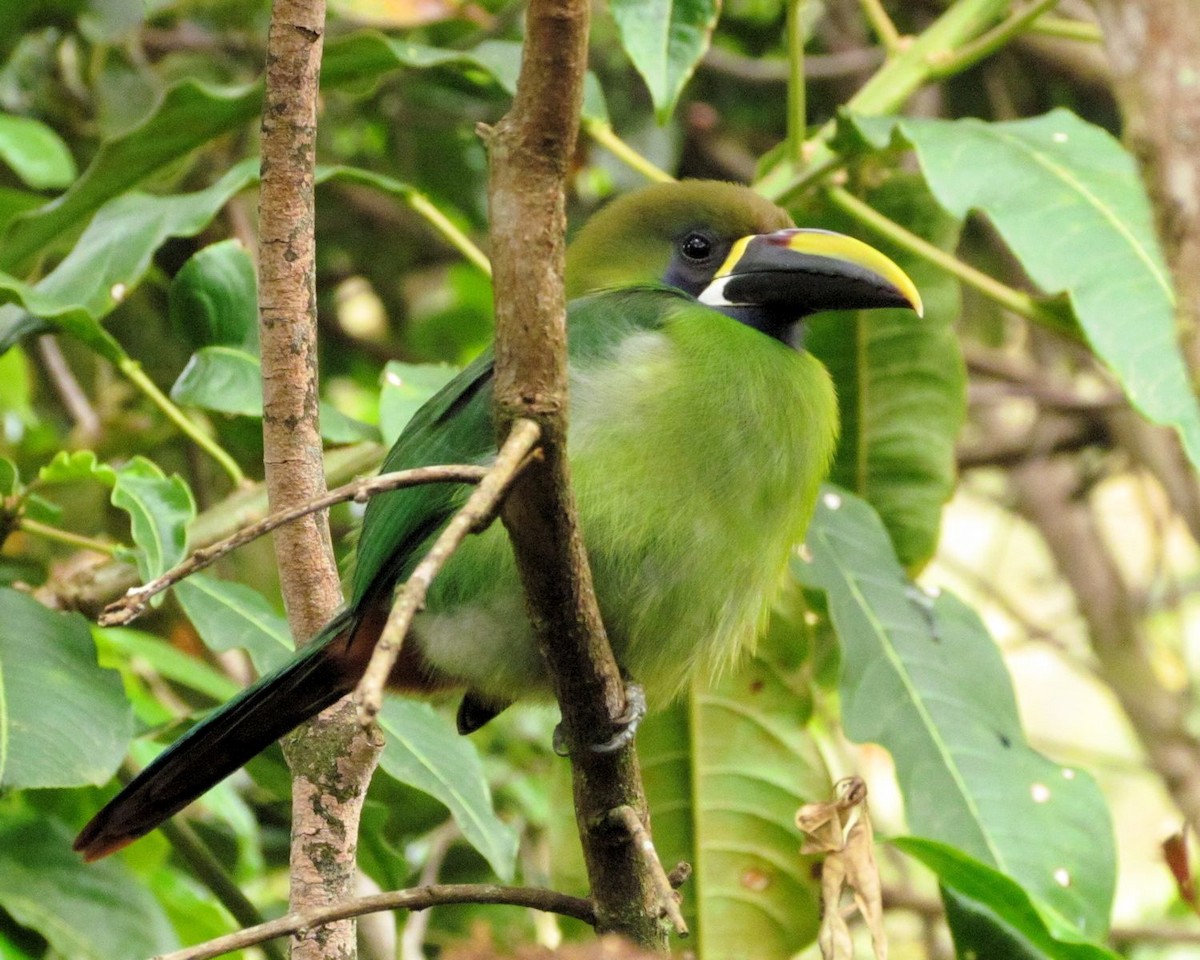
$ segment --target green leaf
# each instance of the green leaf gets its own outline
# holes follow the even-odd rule
[[[0,825],[0,905],[18,924],[36,931],[49,942],[57,955],[75,960],[138,960],[179,947],[175,933],[150,891],[116,859],[85,865],[71,850],[72,834],[64,824],[43,818],[24,818]]]
[[[77,175],[74,161],[66,145],[54,131],[41,122],[29,118],[0,114],[0,158],[29,186],[37,190],[65,188],[70,185]]]
[[[458,371],[454,367],[443,364],[407,364],[391,360],[386,366],[383,374],[380,398],[380,430],[385,444],[393,444],[403,428],[422,405],[455,376]]]
[[[201,574],[195,574],[174,586],[175,595],[207,647],[218,652],[239,648],[245,649],[260,674],[268,673],[290,658],[294,650],[287,620],[259,593],[246,585],[217,579]]]
[[[178,474],[168,478],[158,466],[144,457],[136,456],[118,469],[111,499],[112,504],[130,514],[133,541],[140,548],[137,559],[139,574],[144,581],[157,577],[180,562],[186,553],[186,529],[196,514],[196,507],[190,488]]]
[[[127,132],[102,144],[90,166],[63,196],[33,212],[14,219],[0,237],[0,270],[20,269],[24,263],[62,233],[76,226],[112,199],[226,131],[253,118],[260,112],[261,86],[256,85],[221,90],[189,79],[167,90],[162,99],[142,123]]]
[[[428,793],[449,808],[465,839],[485,858],[497,875],[506,880],[513,876],[518,839],[515,831],[496,816],[478,754],[471,743],[458,735],[448,721],[428,704],[389,697],[385,702],[379,717],[380,725],[386,735],[386,743],[380,759],[380,767],[395,779]]]
[[[229,346],[209,346],[196,350],[170,391],[171,398],[180,404],[196,406],[226,414],[262,417],[261,364],[257,356],[241,348]],[[379,432],[373,427],[349,417],[323,401],[319,404],[322,437],[335,444],[379,439]]]
[[[892,258],[913,278],[925,301],[926,315],[920,319],[907,309],[820,314],[807,321],[806,348],[825,364],[837,384],[842,427],[830,480],[868,500],[884,521],[901,562],[909,570],[924,565],[936,549],[943,506],[952,494],[956,475],[955,441],[966,414],[966,372],[953,326],[961,308],[960,286],[951,275],[892,245],[879,242],[878,247]],[[953,250],[957,244],[960,224],[937,207],[917,177],[897,175],[869,195],[873,207],[941,248]],[[833,211],[822,211],[821,226],[856,234],[855,223]]]
[[[80,615],[50,611],[28,595],[0,587],[0,791],[11,788],[62,787],[105,783],[110,778],[126,752],[132,730],[132,718],[118,673],[99,668],[88,624]]]
[[[156,577],[181,561],[185,553],[187,526],[196,515],[196,506],[190,489],[181,477],[174,475],[168,478],[158,466],[144,457],[136,456],[117,469],[100,461],[92,451],[62,452],[39,471],[39,481],[50,484],[95,479],[112,489],[111,503],[130,515],[132,537],[137,547],[136,560],[142,581]]]
[[[720,0],[610,0],[609,6],[627,53],[649,89],[659,123],[665,123],[670,117],[684,86],[707,49],[720,12]]]
[[[1035,284],[1048,294],[1065,293],[1093,350],[1121,382],[1133,405],[1152,421],[1177,428],[1193,464],[1200,466],[1200,407],[1191,388],[1176,338],[1174,294],[1154,233],[1151,209],[1133,159],[1109,133],[1060,108],[1038,118],[1000,123],[966,119],[957,121],[852,119],[872,143],[882,143],[896,128],[915,149],[929,186],[940,205],[961,219],[974,209],[986,214]]]
[[[7,497],[17,492],[21,486],[18,469],[15,463],[7,458],[0,457],[0,497]]]
[[[241,688],[228,677],[203,661],[176,648],[157,636],[134,629],[114,627],[107,628],[93,627],[93,635],[104,662],[128,661],[135,658],[143,661],[151,667],[155,673],[175,683],[180,684],[218,701],[231,699]]]
[[[132,192],[115,198],[96,214],[69,254],[44,278],[33,287],[5,274],[0,274],[0,296],[85,342],[108,359],[117,363],[125,356],[122,348],[99,323],[135,286],[147,271],[154,253],[168,238],[194,235],[204,229],[226,202],[256,177],[257,159],[251,158],[236,165],[212,186],[194,193],[161,197]],[[0,307],[0,331],[18,319],[19,307]]]
[[[923,863],[937,874],[942,885],[974,905],[985,907],[993,918],[999,919],[1005,932],[1024,940],[1048,960],[1117,960],[1117,954],[1086,939],[1077,928],[1048,905],[1040,902],[1007,876],[953,848],[927,839],[908,837],[891,840],[894,846]],[[1046,837],[1047,846],[1057,846],[1056,838]]]
[[[258,357],[244,349],[232,346],[207,346],[196,350],[170,390],[171,399],[182,405],[189,405],[227,414],[262,417],[262,404],[261,364]]]
[[[218,345],[239,348],[258,355],[258,319],[256,271],[252,258],[239,241],[232,239],[212,244],[192,256],[173,278],[169,292],[169,316],[174,327],[196,348]]]
[[[362,83],[364,79],[375,78],[398,68],[424,70],[452,68],[456,74],[470,76],[473,72],[481,81],[494,83],[510,96],[514,93],[520,66],[521,44],[512,41],[488,40],[468,51],[440,49],[391,37],[376,31],[363,31],[329,42],[322,65],[322,85],[330,87]],[[585,78],[582,116],[607,121],[608,113],[601,87],[593,74],[589,73]]]
[[[705,957],[744,958],[746,931],[754,930],[756,960],[784,960],[815,937],[819,921],[819,889],[813,878],[811,861],[797,854],[803,838],[793,823],[796,808],[831,794],[830,777],[797,705],[807,696],[807,665],[803,650],[794,644],[776,643],[766,637],[756,658],[710,684],[705,680],[694,683],[687,699],[646,718],[638,732],[638,751],[653,819],[655,845],[665,865],[687,860],[695,869],[683,907]]]
[[[823,490],[808,534],[806,558],[794,561],[794,573],[805,585],[825,590],[831,617],[843,647],[842,710],[846,731],[854,741],[879,743],[893,754],[912,832],[954,846],[1011,877],[1091,938],[1104,935],[1114,894],[1115,858],[1111,820],[1100,791],[1087,773],[1052,762],[1029,747],[1021,728],[1011,683],[999,652],[974,612],[944,593],[933,603],[915,592],[895,558],[881,522],[866,503],[829,486]],[[1058,878],[1064,869],[1073,880],[1067,887]]]

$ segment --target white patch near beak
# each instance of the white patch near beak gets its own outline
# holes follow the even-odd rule
[[[700,303],[713,307],[727,307],[740,305],[732,302],[727,299],[724,292],[725,287],[732,277],[728,275],[716,277],[699,295],[698,299]]]

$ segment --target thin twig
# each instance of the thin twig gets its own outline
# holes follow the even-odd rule
[[[422,484],[448,482],[463,483],[478,482],[487,474],[486,468],[469,465],[431,466],[392,472],[355,480],[304,503],[278,511],[259,521],[243,527],[227,538],[196,550],[180,564],[146,584],[129,589],[121,599],[109,605],[98,619],[102,626],[125,625],[141,615],[150,599],[187,577],[207,567],[224,555],[286,523],[341,502],[352,500],[360,503],[379,493]]]
[[[37,338],[37,349],[56,393],[78,428],[81,437],[91,444],[100,435],[101,420],[71,369],[55,336],[47,334]]]
[[[371,913],[396,909],[423,910],[438,905],[476,903],[521,906],[570,917],[590,924],[595,921],[591,901],[540,888],[526,888],[487,884],[448,884],[395,891],[354,899],[299,913],[291,913],[281,918],[208,941],[202,944],[158,956],[154,960],[204,960],[283,936],[307,931],[322,925]]]
[[[1028,293],[1011,287],[973,267],[888,218],[843,188],[831,187],[825,192],[833,204],[863,225],[949,273],[1006,309],[1055,330],[1063,330],[1063,318]]]
[[[726,49],[711,47],[701,61],[701,68],[750,84],[785,84],[789,82],[791,67],[786,59],[756,59],[736,54]],[[806,54],[803,65],[804,75],[807,79],[836,79],[861,73],[877,68],[885,58],[884,49],[875,46],[821,54]]]
[[[446,857],[453,843],[462,836],[455,821],[449,820],[430,835],[430,847],[419,877],[421,887],[427,887],[436,883]],[[424,943],[431,914],[424,911],[412,912],[405,923],[400,940],[399,960],[425,960]]]
[[[614,129],[608,122],[594,118],[586,118],[581,119],[581,127],[588,136],[632,169],[640,173],[652,182],[671,182],[674,178],[669,174],[662,170],[617,135]]]
[[[29,534],[76,548],[104,554],[113,558],[123,549],[122,545],[102,541],[59,528],[22,516],[17,520],[16,528]]]
[[[902,46],[902,38],[895,25],[879,0],[860,0],[860,5],[873,30],[882,44],[890,55],[898,53]]]
[[[240,467],[230,454],[187,417],[184,413],[146,374],[139,363],[131,358],[125,357],[117,364],[120,371],[188,437],[218,463],[229,476],[235,487],[240,487],[246,480]]]
[[[1059,0],[1035,0],[1024,8],[1014,13],[993,28],[944,57],[935,59],[932,75],[934,79],[946,78],[957,74],[1004,47],[1019,34],[1030,27],[1032,23],[1057,4]]]
[[[423,607],[430,584],[467,535],[482,529],[493,520],[504,495],[524,465],[541,435],[541,428],[530,420],[517,420],[514,424],[493,465],[479,481],[478,485],[459,512],[451,519],[398,594],[356,693],[360,721],[365,727],[373,724],[382,704],[383,691],[388,677],[398,658],[403,640],[414,617]]]
[[[651,836],[635,810],[626,804],[613,809],[610,814],[628,833],[636,848],[641,854],[653,880],[662,913],[672,924],[680,937],[689,936],[689,930],[680,910],[679,902],[672,879],[663,868]]]

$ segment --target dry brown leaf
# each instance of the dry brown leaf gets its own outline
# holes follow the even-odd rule
[[[797,811],[796,824],[806,834],[801,853],[825,853],[821,878],[822,900],[822,920],[818,935],[818,943],[824,960],[853,960],[852,938],[840,905],[843,889],[849,889],[871,935],[875,960],[887,960],[888,948],[882,920],[881,884],[873,851],[874,839],[866,799],[866,786],[860,777],[850,777],[837,782],[834,801],[806,805]]]

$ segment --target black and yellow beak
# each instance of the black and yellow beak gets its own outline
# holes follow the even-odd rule
[[[904,307],[923,315],[922,299],[913,281],[890,258],[859,240],[827,230],[791,228],[768,234],[748,236],[737,241],[707,287],[698,295],[701,302],[717,308],[753,308],[790,312],[795,319],[824,310]]]

